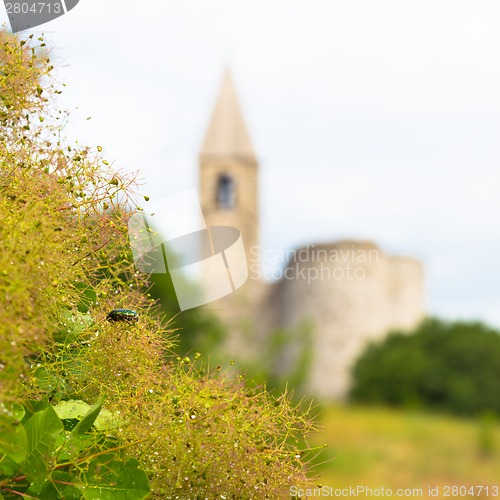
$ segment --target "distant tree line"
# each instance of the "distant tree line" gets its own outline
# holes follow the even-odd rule
[[[427,319],[412,334],[393,333],[382,342],[370,345],[353,367],[353,385],[350,396],[353,402],[378,403],[408,407],[422,407],[464,415],[473,415],[488,412],[500,413],[500,332],[478,322],[448,322],[437,319]]]

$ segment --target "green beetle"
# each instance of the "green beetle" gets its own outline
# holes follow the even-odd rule
[[[115,309],[110,311],[107,316],[106,320],[113,322],[121,321],[125,321],[129,323],[137,322],[139,318],[138,314],[136,311],[128,309]]]

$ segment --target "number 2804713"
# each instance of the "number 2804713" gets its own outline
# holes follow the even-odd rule
[[[54,2],[37,2],[33,3],[13,2],[5,4],[6,8],[7,14],[29,14],[27,13],[40,14],[44,13],[53,14],[51,13],[57,14],[62,13],[62,6],[60,2],[56,1]]]

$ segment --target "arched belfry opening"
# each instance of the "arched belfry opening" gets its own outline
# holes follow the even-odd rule
[[[236,202],[236,189],[234,178],[228,174],[224,173],[219,175],[217,182],[216,193],[216,200],[218,208],[223,209],[234,209]]]

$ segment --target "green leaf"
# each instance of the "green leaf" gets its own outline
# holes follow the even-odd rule
[[[59,494],[58,498],[64,498],[64,500],[78,500],[82,499],[82,495],[81,491],[77,488],[78,480],[73,474],[67,472],[61,471],[54,471],[51,477],[54,487],[58,490]]]
[[[87,313],[91,306],[95,305],[97,299],[97,295],[94,289],[82,282],[79,282],[74,285],[80,292],[80,301],[77,306],[78,310],[82,313]]]
[[[79,486],[85,500],[140,500],[148,496],[150,491],[149,482],[146,473],[139,468],[139,462],[135,459],[131,458],[124,463],[116,458],[115,454],[110,453],[98,457],[91,462],[88,469],[82,476],[83,484]]]
[[[59,459],[66,460],[70,460],[79,455],[82,451],[95,445],[103,436],[103,435],[96,432],[88,434],[91,430],[94,423],[99,414],[102,404],[101,399],[97,404],[90,408],[81,420],[79,420],[61,447],[59,454]],[[72,416],[75,413],[76,403],[75,406],[71,405],[72,410],[62,412]]]
[[[28,441],[28,449],[27,458],[23,470],[28,478],[32,483],[35,492],[43,487],[48,475],[49,466],[54,460],[55,443],[60,433],[63,432],[63,425],[53,408],[49,406],[45,410],[37,412],[27,421],[25,425]]]
[[[61,420],[68,419],[76,419],[80,420],[82,418],[88,413],[91,408],[89,404],[83,401],[79,400],[70,400],[68,401],[62,401],[57,404],[54,408],[57,415]]]
[[[102,398],[95,405],[91,407],[85,415],[73,430],[71,435],[79,435],[83,434],[87,432],[91,429],[99,414],[101,410],[102,406]]]
[[[107,431],[118,427],[123,424],[124,419],[120,417],[116,414],[107,409],[103,408],[100,413],[95,422],[95,427],[100,431]]]
[[[81,353],[74,350],[69,353],[61,355],[61,363],[63,363],[69,378],[83,376],[86,372],[84,368],[85,365],[79,357]]]
[[[33,380],[36,384],[38,388],[46,392],[50,392],[54,390],[62,385],[66,385],[64,380],[60,377],[53,373],[46,366],[37,367],[33,374]]]
[[[79,420],[91,413],[94,407],[91,408],[90,405],[83,401],[79,400],[60,401],[54,408],[59,417],[63,420],[70,419],[77,419]],[[105,431],[120,426],[123,420],[111,411],[104,408],[101,408],[92,424],[100,431]]]
[[[32,487],[26,492],[29,493],[36,494],[38,498],[45,500],[57,500],[61,499],[68,500],[82,500],[82,494],[77,487],[78,479],[73,474],[63,471],[52,471],[51,477],[43,484],[42,488],[35,492]]]
[[[83,313],[79,311],[73,312],[69,310],[65,310],[61,315],[62,329],[54,334],[54,341],[68,345],[77,341],[84,330],[93,324],[93,316],[89,313]]]
[[[26,492],[29,495],[36,495],[35,499],[36,498],[47,500],[58,500],[61,498],[59,495],[57,490],[52,482],[48,479],[39,487],[37,482],[33,483],[30,487]],[[27,498],[35,498],[30,496]]]
[[[18,464],[13,460],[7,456],[3,456],[0,460],[0,474],[8,477],[12,477],[19,473],[21,468],[19,464]]]
[[[17,403],[13,403],[11,408],[12,414],[13,417],[20,421],[24,418],[25,413],[25,409],[22,404]]]
[[[23,402],[23,407],[24,405],[25,411],[24,416],[21,422],[24,424],[36,413],[46,409],[50,406],[47,397],[41,400],[28,400]]]
[[[0,415],[0,453],[3,454],[19,465],[26,459],[28,448],[28,443],[27,434],[23,425],[17,420],[15,418],[4,415]]]

